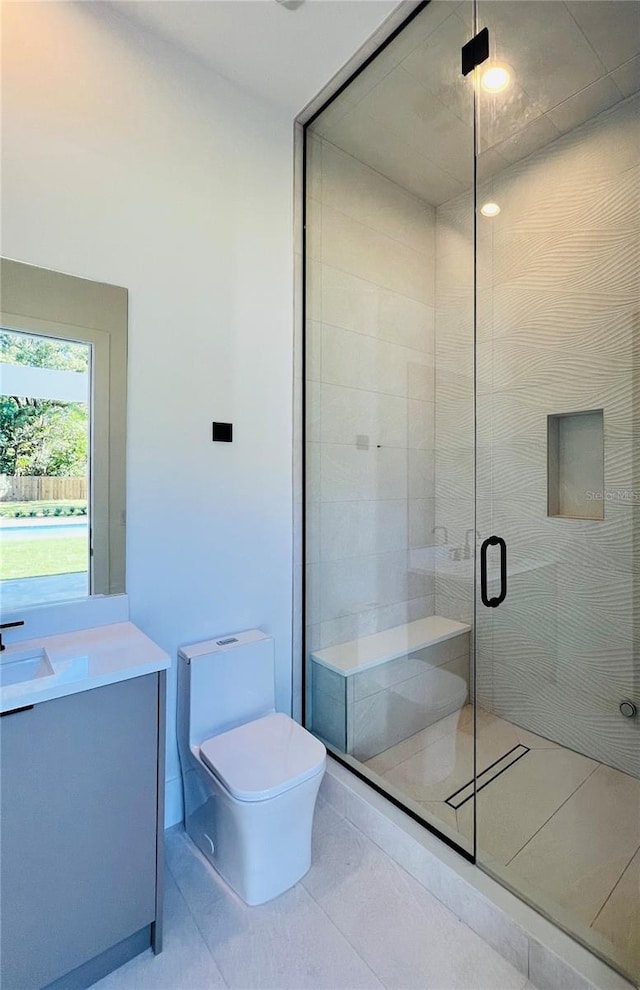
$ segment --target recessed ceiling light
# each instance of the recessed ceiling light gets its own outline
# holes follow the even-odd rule
[[[493,202],[487,202],[482,206],[480,211],[484,217],[495,217],[500,213],[500,209],[499,205]]]
[[[489,93],[497,93],[503,91],[509,85],[511,78],[511,73],[504,65],[493,64],[488,67],[482,72],[481,79],[482,88]]]

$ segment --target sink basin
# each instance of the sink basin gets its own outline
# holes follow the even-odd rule
[[[46,677],[51,676],[55,673],[45,649],[41,648],[21,649],[8,648],[0,654],[0,687],[5,687]]]

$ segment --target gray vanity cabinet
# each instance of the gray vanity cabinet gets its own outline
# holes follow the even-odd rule
[[[4,715],[0,720],[0,828],[1,939],[0,985],[3,990],[35,990],[52,985],[58,990],[87,986],[130,957],[159,939],[159,890],[157,880],[161,843],[158,810],[161,803],[164,672],[149,674],[34,705],[28,709]]]

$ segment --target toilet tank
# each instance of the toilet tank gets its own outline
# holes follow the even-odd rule
[[[202,741],[228,729],[275,711],[275,668],[273,639],[259,630],[250,630],[183,647],[179,651],[179,714],[181,724],[179,728],[183,743],[188,741],[189,748],[198,747]]]

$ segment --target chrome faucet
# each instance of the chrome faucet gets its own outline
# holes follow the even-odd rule
[[[12,628],[24,626],[24,621],[16,621],[12,622],[4,623],[0,624],[0,652],[4,651],[6,648],[5,644],[2,641],[2,635],[1,630]]]

